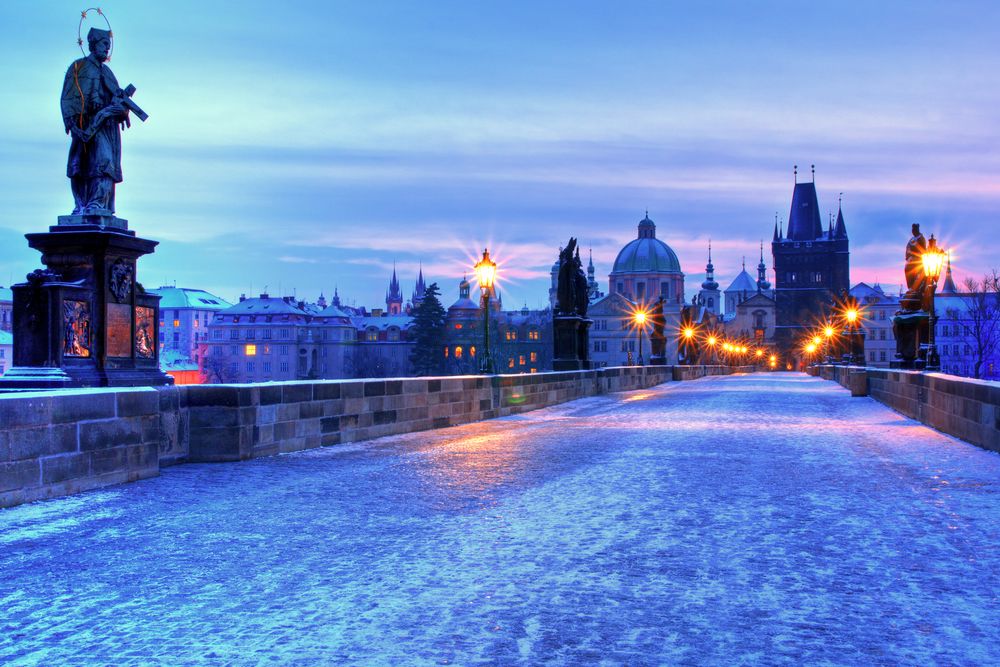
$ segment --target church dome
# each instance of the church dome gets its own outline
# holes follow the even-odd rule
[[[619,252],[612,269],[612,274],[625,273],[652,272],[658,273],[681,272],[680,264],[676,254],[667,244],[655,238],[655,225],[646,212],[646,217],[638,223],[638,238],[630,242]]]

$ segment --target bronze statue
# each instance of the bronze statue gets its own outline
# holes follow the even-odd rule
[[[589,303],[589,293],[586,276],[584,272],[578,246],[573,261],[575,270],[574,281],[574,292],[575,308],[576,314],[585,319]]]
[[[110,68],[105,64],[111,48],[111,31],[91,28],[87,35],[89,55],[73,62],[65,75],[61,101],[61,109],[66,133],[72,135],[67,168],[74,200],[73,214],[113,214],[115,210],[115,186],[122,181],[120,127],[130,127],[129,110],[133,111],[143,121],[148,116],[130,99],[135,90],[134,85],[122,90]]]
[[[578,258],[575,254],[577,242],[575,238],[570,238],[569,243],[560,253],[557,289],[557,313],[563,315],[573,315],[578,314],[577,285],[577,273],[581,271]]]
[[[904,268],[907,290],[901,300],[901,307],[907,311],[915,311],[923,308],[925,297],[926,278],[924,274],[923,261],[923,255],[926,250],[927,244],[918,224],[914,223],[912,227],[912,237],[907,243],[905,253],[905,263]]]

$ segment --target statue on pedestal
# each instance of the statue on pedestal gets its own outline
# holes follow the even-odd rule
[[[556,293],[557,299],[554,314],[554,370],[576,370],[589,368],[589,327],[592,321],[585,318],[589,303],[589,296],[586,276],[583,270],[576,239],[572,237],[560,254]]]
[[[927,242],[920,230],[919,224],[914,223],[911,230],[912,235],[906,245],[904,270],[907,290],[900,300],[900,309],[893,318],[893,332],[897,345],[896,358],[890,365],[897,368],[912,368],[919,367],[924,363],[922,343],[925,343],[929,335],[929,322],[930,296],[923,264],[923,256],[927,249]]]
[[[86,37],[90,54],[73,62],[65,75],[60,105],[66,132],[71,138],[67,169],[74,201],[73,215],[89,214],[112,215],[115,211],[115,186],[122,181],[121,156],[121,128],[130,127],[130,109],[143,121],[148,116],[130,100],[135,87],[120,88],[116,77],[106,63],[110,55],[112,36],[111,31],[91,28]]]

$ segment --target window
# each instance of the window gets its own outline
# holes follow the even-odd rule
[[[516,341],[517,339],[517,331],[515,330],[507,330],[506,335],[506,340],[511,341]]]
[[[270,329],[264,329],[262,332],[262,338],[266,340],[270,340],[272,336],[271,335],[272,333]]]
[[[883,362],[886,361],[886,352],[885,350],[881,350],[879,354],[879,360]]]
[[[540,338],[540,332],[537,330],[531,329],[528,334],[529,340],[539,340]]]
[[[636,285],[636,294],[638,299],[641,300],[645,298],[645,282],[638,282]]]
[[[239,352],[239,346],[233,345],[234,346],[230,346],[230,353],[233,355],[237,355]]]
[[[870,361],[874,362],[876,359],[876,353],[873,349],[872,351],[870,351],[869,357]]]
[[[514,360],[513,358],[509,358],[508,363],[508,368],[514,368]]]
[[[670,286],[669,282],[661,282],[660,287],[660,295],[665,298],[669,298],[670,292]]]
[[[288,346],[286,345],[282,345],[280,346],[279,347],[279,354],[282,355],[288,355]]]
[[[532,367],[529,372],[533,374],[536,373],[537,373],[537,369],[533,367]]]
[[[251,340],[255,339],[256,335],[256,331],[253,329],[247,329],[245,333],[245,337],[247,340]]]
[[[288,339],[289,337],[289,330],[287,329],[281,329],[280,332],[280,338],[283,339]]]
[[[882,340],[886,340],[886,330],[887,329],[883,328],[879,330],[879,339]]]
[[[233,340],[237,340],[239,335],[239,331],[235,328],[230,330],[230,339]]]
[[[369,342],[374,342],[378,341],[378,330],[373,327],[366,330],[366,335],[365,340]]]
[[[463,327],[464,326],[460,323],[456,323],[454,326],[455,329],[458,330],[462,329]]]
[[[394,327],[390,327],[387,332],[387,337],[389,341],[394,342],[398,342],[400,339],[400,330]]]
[[[253,373],[255,370],[255,362],[253,361],[248,361],[246,365],[246,369],[248,373]]]
[[[454,352],[454,356],[457,360],[458,359],[462,358],[463,354],[463,350],[462,346],[456,346]]]
[[[475,357],[476,355],[476,347],[474,346],[470,346],[469,353],[471,357]]]
[[[193,327],[195,328],[199,328],[199,321],[196,319],[194,319],[193,322]]]
[[[257,346],[254,344],[247,344],[245,347],[245,356],[256,356],[257,352]]]
[[[445,346],[444,351],[444,357],[447,358],[449,357],[449,352],[450,348],[447,346]]]
[[[262,370],[267,373],[271,372],[271,362],[267,361],[263,361],[265,362],[262,362]]]
[[[537,362],[537,353],[535,352],[531,352],[529,356],[531,362]]]
[[[600,341],[594,341],[594,352],[600,352]],[[534,353],[531,354],[534,355]]]
[[[287,361],[283,361],[279,363],[279,368],[281,372],[288,372],[289,368],[289,365]]]
[[[175,331],[174,333],[173,331],[173,340],[174,344],[179,343],[179,332]]]
[[[179,328],[180,326],[180,324],[179,319],[174,319],[173,322],[173,327],[175,328]]]
[[[519,365],[523,366],[526,363],[524,355],[519,355]]]
[[[221,329],[217,329],[213,331],[213,339],[217,340],[221,340],[223,335],[223,331]]]

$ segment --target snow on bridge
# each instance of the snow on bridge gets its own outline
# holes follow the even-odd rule
[[[710,378],[580,401],[499,420],[233,464],[180,466],[138,483],[0,511],[0,663],[284,663],[489,664],[679,662],[1000,663],[1000,456],[947,437],[828,382],[792,373]]]

